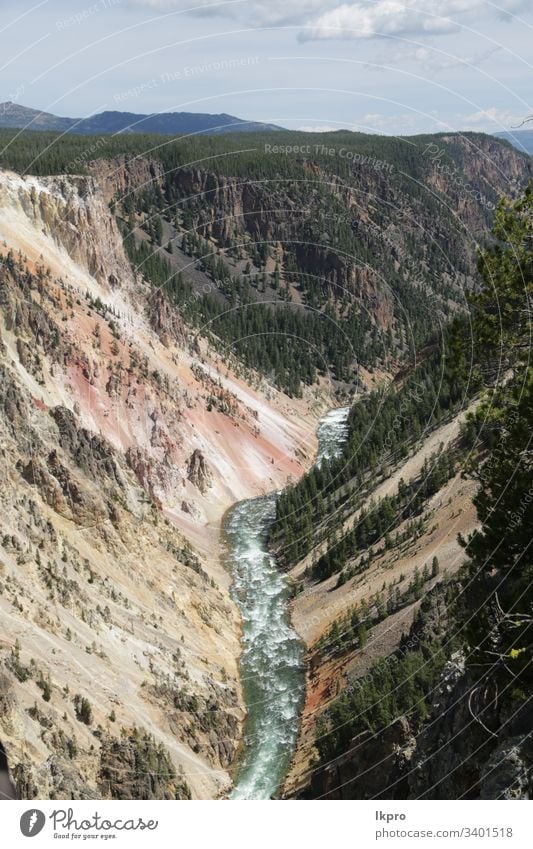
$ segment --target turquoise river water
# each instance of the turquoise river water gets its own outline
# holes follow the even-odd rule
[[[291,626],[288,607],[289,589],[286,577],[267,550],[266,541],[268,530],[275,517],[277,493],[239,503],[228,514],[225,525],[225,539],[229,566],[233,577],[233,595],[242,616],[243,630],[240,672],[247,713],[242,754],[231,799],[270,799],[276,794],[288,769],[297,738],[299,717],[305,690],[302,643]],[[345,439],[348,408],[339,408],[329,412],[319,423],[317,434],[319,445],[316,463],[339,453]]]

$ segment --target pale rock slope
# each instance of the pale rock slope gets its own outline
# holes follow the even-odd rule
[[[239,623],[220,546],[222,514],[235,501],[282,487],[311,464],[315,449],[316,396],[295,402],[263,383],[264,391],[251,388],[202,343],[195,342],[176,311],[132,272],[104,193],[95,178],[35,178],[0,172],[0,628],[0,732],[20,794],[25,797],[212,798],[226,794],[241,732],[243,708],[237,673]]]

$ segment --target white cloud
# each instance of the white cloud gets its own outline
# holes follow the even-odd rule
[[[432,110],[427,113],[410,111],[395,114],[373,113],[367,113],[358,118],[347,128],[356,131],[365,133],[407,136],[422,133],[451,132],[462,132],[471,131],[493,133],[514,128],[527,116],[518,114],[492,106],[486,109],[474,112],[470,114],[456,113],[445,118],[440,116],[438,110]],[[335,128],[327,126],[299,127],[307,132],[316,131],[326,132]]]
[[[476,68],[480,66],[501,50],[498,45],[482,51],[466,53],[462,55],[458,55],[437,49],[430,45],[426,47],[402,43],[394,47],[388,43],[382,54],[382,59],[374,58],[375,63],[380,61],[385,65],[412,63],[419,72],[423,72],[432,76],[453,69],[460,68],[464,71],[469,68]]]
[[[387,36],[420,36],[449,34],[460,30],[462,22],[477,20],[483,15],[496,16],[507,16],[528,7],[529,0],[500,0],[497,8],[485,0],[412,0],[408,4],[395,0],[381,0],[371,3],[366,0],[359,0],[359,2],[343,4],[322,14],[308,27],[300,35],[301,40],[312,40],[342,38],[349,39],[366,39]]]
[[[339,4],[338,0],[128,0],[130,6],[142,7],[162,12],[177,10],[208,17],[222,16],[232,18],[253,26],[270,26],[294,24],[304,27],[300,35],[301,40],[331,39],[335,38],[358,39],[376,38],[381,36],[438,35],[453,33],[459,30],[463,21],[478,21],[482,16],[503,19],[528,7],[530,0],[498,0],[497,5],[485,0],[411,0],[405,3],[398,0],[360,0],[356,2]]]
[[[166,12],[177,9],[181,9],[195,15],[228,17],[240,20],[250,25],[261,26],[292,24],[300,25],[305,23],[315,15],[326,9],[334,8],[339,0],[269,0],[219,0],[152,0],[129,0],[130,5],[150,8],[156,11]]]
[[[298,126],[298,130],[304,132],[330,132],[345,129],[356,132],[379,135],[411,135],[429,131],[434,132],[453,129],[449,123],[439,121],[436,114],[430,113],[426,115],[410,111],[396,114],[367,113],[351,123],[340,123],[336,125],[324,124]],[[458,128],[463,125],[459,121]]]
[[[508,130],[516,126],[524,119],[525,115],[511,112],[494,106],[486,109],[477,111],[463,117],[463,129],[486,130],[493,132]]]

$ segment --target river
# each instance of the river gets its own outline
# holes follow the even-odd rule
[[[275,558],[268,553],[266,543],[267,532],[275,516],[277,493],[238,503],[228,514],[225,524],[225,538],[228,562],[233,578],[233,596],[241,613],[243,628],[240,674],[247,713],[242,752],[231,799],[270,799],[276,794],[289,767],[298,732],[299,715],[305,692],[304,648],[298,636],[291,626],[289,614],[289,588],[286,574],[278,569]],[[317,436],[319,444],[316,463],[335,455],[340,451],[346,435],[346,421],[349,408],[339,408],[331,411],[318,423]]]

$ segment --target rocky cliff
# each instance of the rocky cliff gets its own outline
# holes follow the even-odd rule
[[[0,175],[0,427],[2,528],[0,540],[1,686],[0,734],[20,796],[30,798],[213,798],[225,792],[240,735],[243,710],[236,666],[239,650],[239,622],[229,591],[230,578],[219,559],[219,525],[223,512],[234,501],[282,486],[311,460],[315,439],[306,401],[294,402],[271,389],[269,401],[233,374],[205,344],[191,348],[180,315],[163,299],[154,302],[140,275],[134,278],[104,192],[95,178],[24,178],[4,171]]]
[[[498,680],[498,675],[480,681],[479,670],[468,665],[465,650],[450,651],[448,658],[428,688],[429,710],[424,718],[402,715],[377,732],[363,731],[349,741],[346,753],[310,774],[310,783],[305,795],[314,798],[341,799],[529,799],[533,796],[533,750],[531,740],[532,707],[526,698],[521,702],[507,682]],[[429,594],[411,628],[402,641],[398,651],[406,658],[415,646],[432,644],[434,651],[439,640],[445,644],[447,635],[459,626],[448,610],[453,597],[465,590],[456,581],[448,589],[448,602],[442,586],[436,588]]]
[[[156,155],[135,151],[135,139],[109,139],[109,157],[87,164],[82,141],[42,153],[38,165],[47,174],[63,161],[69,174],[80,163],[80,177],[0,175],[0,425],[2,530],[0,556],[0,611],[4,628],[0,645],[0,730],[20,796],[210,798],[226,794],[240,737],[243,707],[237,672],[239,623],[220,556],[220,519],[233,502],[282,487],[309,467],[315,450],[314,425],[325,404],[353,398],[354,390],[386,381],[433,330],[462,309],[465,290],[477,285],[473,245],[486,239],[494,204],[501,194],[516,194],[530,175],[530,160],[490,137],[441,135],[407,141],[334,134],[327,153],[317,152],[311,137],[308,154],[278,155],[265,143],[242,157],[237,142],[200,139],[166,146]],[[348,552],[347,569],[312,585],[307,571],[324,552],[318,548],[293,568],[295,624],[310,649],[307,714],[315,723],[353,675],[361,677],[376,658],[393,655],[418,613],[420,574],[438,549],[441,566],[453,574],[463,558],[455,536],[475,526],[470,488],[451,463],[450,476],[424,501],[415,523],[401,513],[394,546],[367,546],[362,556]],[[427,460],[456,441],[461,420],[453,416],[413,446],[398,466],[383,464],[369,494],[381,505],[419,477]],[[415,765],[420,780],[437,781],[418,759],[410,719],[405,717],[377,742],[392,779],[411,792],[404,776]],[[336,642],[347,617],[353,642],[353,605],[370,604],[376,641],[360,655],[319,644]],[[315,739],[304,724],[292,792],[309,783]],[[349,758],[315,777],[319,796],[355,780]],[[338,530],[351,531],[350,502],[343,498]],[[38,136],[20,145],[20,157],[35,161]],[[370,768],[375,740],[367,736],[357,741]],[[453,674],[443,687],[469,686]],[[508,757],[520,760],[524,740]],[[423,576],[424,595],[436,578]],[[324,531],[321,520],[305,532]]]
[[[90,164],[109,200],[121,200],[141,212],[141,226],[147,211],[150,218],[159,213],[170,223],[164,239],[193,234],[205,240],[204,251],[213,251],[226,260],[235,255],[251,264],[248,274],[278,271],[294,302],[316,306],[331,298],[337,317],[354,301],[381,331],[391,327],[400,335],[403,323],[416,324],[420,309],[433,317],[435,307],[447,314],[451,306],[463,305],[464,289],[472,286],[476,274],[475,243],[486,239],[493,211],[501,195],[514,195],[524,187],[532,168],[528,159],[488,135],[444,135],[414,138],[408,142],[381,141],[380,156],[371,153],[363,136],[364,153],[358,153],[359,137],[332,137],[323,144],[309,144],[309,137],[298,138],[303,152],[292,157],[274,153],[279,147],[259,142],[251,158],[240,165],[225,153],[220,163],[214,155],[212,166],[170,165],[171,157],[123,156]]]

